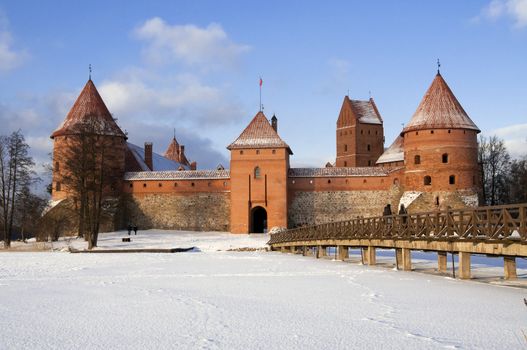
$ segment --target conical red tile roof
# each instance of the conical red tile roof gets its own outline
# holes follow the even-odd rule
[[[126,137],[114,120],[91,79],[86,84],[63,122],[52,134],[51,138],[64,135],[78,133],[83,125],[90,121],[96,120],[101,135],[109,135]]]
[[[426,93],[409,123],[405,127],[403,132],[426,129],[469,129],[481,132],[464,110],[441,75],[438,73]]]
[[[227,147],[228,150],[247,148],[287,148],[289,153],[292,154],[290,147],[282,140],[273,128],[262,111],[259,111],[249,124],[236,140]]]

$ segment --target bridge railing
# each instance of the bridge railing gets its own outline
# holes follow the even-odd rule
[[[448,210],[410,214],[351,219],[351,220],[327,223],[296,228],[272,234],[268,244],[275,244],[292,242],[335,239],[337,240],[368,239],[444,240],[451,241],[467,240],[476,241],[503,241],[510,240],[527,244],[527,204],[523,204]]]

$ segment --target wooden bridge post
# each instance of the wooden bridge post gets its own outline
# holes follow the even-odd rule
[[[316,257],[319,258],[327,256],[326,247],[324,246],[318,246],[317,248],[317,252]]]
[[[407,248],[402,248],[401,250],[402,260],[403,270],[406,271],[411,271],[412,269],[411,254],[411,250]]]
[[[459,265],[458,270],[459,278],[462,279],[470,279],[471,277],[471,254],[467,252],[459,252]]]
[[[338,246],[338,254],[339,260],[341,260],[343,261],[349,258],[349,253],[348,246]]]
[[[402,248],[395,248],[396,267],[398,270],[401,269],[402,259]]]
[[[516,265],[516,257],[506,256],[504,258],[504,275],[505,279],[515,279],[517,278]]]
[[[376,248],[372,246],[368,246],[367,249],[367,264],[370,265],[376,265]]]
[[[447,252],[439,251],[437,252],[438,256],[438,271],[441,272],[446,273],[447,271]]]

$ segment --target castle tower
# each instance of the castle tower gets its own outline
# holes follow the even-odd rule
[[[273,120],[273,127],[269,122],[263,112],[259,111],[256,115],[236,140],[227,147],[231,152],[230,172],[231,184],[231,233],[263,232],[274,227],[287,227],[287,178],[289,166],[289,157],[292,153],[291,149],[279,136],[276,131],[277,127],[277,119]]]
[[[421,201],[426,203],[426,209],[437,207],[459,207],[465,205],[477,205],[477,193],[480,186],[479,183],[477,154],[478,150],[477,135],[480,131],[464,110],[441,75],[438,70],[438,72],[410,121],[403,130],[402,135],[404,139],[405,179],[405,188],[422,192],[426,194]]]
[[[383,120],[372,98],[366,101],[356,100],[352,100],[345,96],[337,122],[336,138],[337,150],[336,167],[356,167],[375,166],[376,161],[380,157],[384,150]]]
[[[191,164],[188,160],[185,154],[185,147],[184,145],[180,145],[176,139],[175,134],[166,151],[165,152],[164,157],[177,162],[185,166],[189,167],[192,165]]]
[[[53,154],[52,199],[57,200],[66,198],[70,192],[67,185],[62,181],[69,172],[66,159],[76,158],[78,139],[79,135],[86,132],[87,128],[91,127],[90,132],[96,132],[97,141],[109,146],[105,148],[107,163],[112,165],[104,174],[114,182],[110,188],[104,190],[109,196],[115,196],[120,193],[124,172],[125,158],[126,136],[116,123],[98,92],[93,82],[89,79],[63,122],[50,136],[54,141]]]

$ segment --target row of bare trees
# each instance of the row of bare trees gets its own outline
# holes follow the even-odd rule
[[[33,170],[34,163],[32,157],[28,154],[29,148],[20,130],[8,135],[0,135],[0,229],[5,248],[9,248],[15,229],[19,231],[24,239],[24,234],[27,229],[33,231],[38,217],[44,208],[45,200],[31,193],[30,188],[31,184],[37,179]]]
[[[482,194],[483,204],[488,205],[497,205],[504,204],[523,203],[527,202],[527,153],[518,159],[511,159],[503,140],[495,136],[488,137],[480,136],[479,141],[478,160],[482,169]]]

